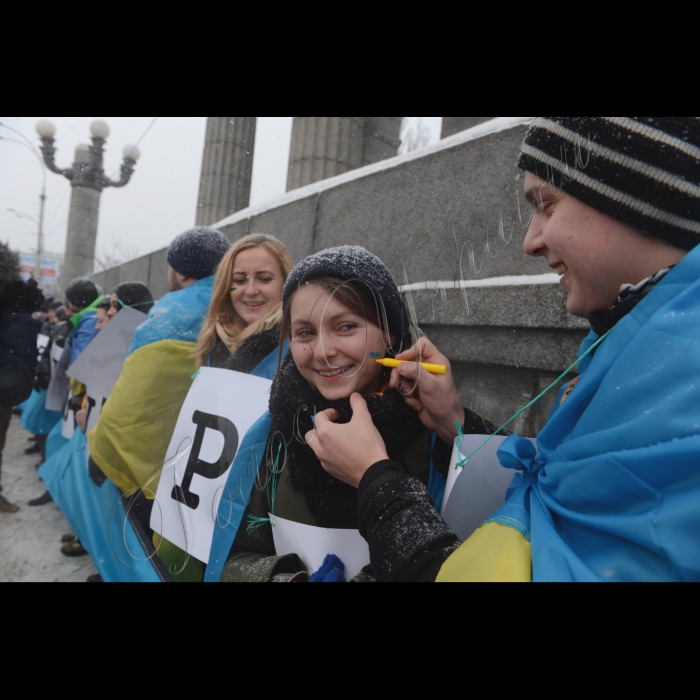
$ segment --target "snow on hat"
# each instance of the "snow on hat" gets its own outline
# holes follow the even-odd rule
[[[549,181],[586,204],[614,218],[683,249],[690,250],[700,243],[700,117],[536,117],[525,139],[518,167]]]
[[[190,279],[200,280],[214,275],[221,261],[228,251],[231,245],[226,237],[215,229],[206,227],[198,227],[189,230],[177,237],[170,246],[167,256],[168,263],[176,272]]]
[[[70,282],[65,292],[65,296],[69,303],[79,309],[84,309],[90,306],[101,294],[97,287],[93,282],[86,278],[77,278]]]
[[[410,323],[407,309],[400,292],[390,272],[380,259],[362,247],[356,246],[344,246],[325,250],[307,258],[297,265],[289,275],[283,291],[283,304],[286,309],[294,293],[303,285],[321,277],[331,277],[354,283],[364,288],[372,299],[380,296],[385,308],[390,332],[410,345]]]

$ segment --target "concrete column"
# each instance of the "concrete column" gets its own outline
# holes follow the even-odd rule
[[[460,132],[464,131],[477,125],[495,118],[496,117],[443,117],[442,138],[446,138]]]
[[[205,226],[214,224],[232,214],[249,206],[256,130],[256,117],[208,117],[196,223]]]
[[[63,289],[73,279],[84,276],[93,272],[99,216],[99,211],[101,192],[90,187],[80,186],[73,186],[67,233],[66,252],[61,275]],[[76,150],[74,169],[76,172],[91,164],[91,156],[87,146],[79,146]]]
[[[400,135],[403,117],[365,117],[365,123],[363,157],[363,165],[367,165],[385,160],[396,156],[401,143]]]
[[[294,117],[288,181],[288,190],[292,190],[395,156],[400,144],[400,132],[402,117]]]

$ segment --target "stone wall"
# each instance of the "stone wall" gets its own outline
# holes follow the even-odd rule
[[[585,323],[567,315],[564,294],[544,261],[526,257],[521,248],[531,213],[522,195],[522,176],[516,169],[517,155],[527,126],[520,125],[498,131],[498,121],[482,125],[445,145],[438,144],[420,152],[381,163],[289,194],[274,206],[249,208],[217,225],[233,241],[249,233],[275,234],[287,245],[296,261],[314,252],[337,245],[350,244],[363,245],[384,260],[400,285],[411,285],[410,299],[423,332],[445,352],[453,363],[456,380],[465,405],[500,424],[535,397],[576,360],[578,346],[588,331]],[[94,277],[107,288],[132,278],[147,282],[158,297],[168,291],[164,250]],[[545,422],[555,396],[550,396],[516,421],[515,430],[534,436]]]

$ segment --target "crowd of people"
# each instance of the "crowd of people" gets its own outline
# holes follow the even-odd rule
[[[12,408],[22,404],[22,426],[32,435],[49,491],[30,506],[71,501],[55,489],[52,473],[73,466],[70,455],[90,448],[86,471],[96,492],[114,486],[123,497],[127,521],[161,580],[184,582],[364,582],[699,581],[700,571],[700,186],[700,119],[653,117],[537,117],[525,138],[519,163],[534,216],[523,249],[559,272],[571,315],[588,319],[592,330],[581,349],[578,378],[562,388],[536,446],[463,406],[455,386],[449,360],[412,322],[405,300],[384,262],[362,247],[346,246],[319,252],[296,264],[281,241],[269,235],[249,235],[232,244],[214,228],[195,228],[175,238],[167,253],[170,293],[156,303],[144,284],[120,284],[108,297],[89,279],[74,280],[66,290],[64,303],[44,303],[36,287],[17,281],[16,261],[5,247],[0,250],[0,342],[0,437],[3,441]],[[235,436],[235,459],[221,467],[200,455],[205,430],[192,437],[186,471],[166,471],[177,456],[170,444],[188,394],[204,368],[270,380],[269,409],[245,434]],[[464,542],[440,516],[454,446],[466,435],[504,436],[494,469],[513,469],[514,478],[504,505]],[[53,346],[61,348],[69,367],[126,307],[144,313],[120,375],[88,436],[86,409],[89,388],[69,378],[64,413],[46,409],[47,392],[62,362],[51,363]],[[157,526],[161,479],[182,513],[199,508],[195,478],[217,479],[229,474],[216,503],[204,504],[212,513],[211,555],[197,558]],[[338,552],[330,551],[321,567],[309,567],[306,538],[314,531],[357,532],[370,553],[362,571],[348,570]],[[232,430],[214,408],[223,401],[246,405],[246,394],[226,395],[214,388],[209,404],[192,421],[229,438]],[[76,526],[63,545],[66,556],[95,556],[93,538]],[[61,435],[67,413],[75,413],[76,437]],[[37,332],[49,340],[36,367]],[[11,515],[17,507],[0,497],[0,513]],[[425,371],[425,364],[445,367],[444,375]],[[284,548],[277,531],[290,522]],[[380,364],[386,358],[399,360],[395,368]]]

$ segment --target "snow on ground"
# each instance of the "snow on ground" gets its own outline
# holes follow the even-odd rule
[[[40,496],[46,491],[39,479],[36,467],[39,461],[38,456],[26,456],[23,451],[32,445],[27,440],[28,434],[20,428],[18,417],[13,416],[3,456],[2,476],[3,494],[10,502],[20,507],[20,511],[13,515],[0,515],[0,583],[13,582],[83,582],[96,571],[89,556],[76,559],[70,559],[61,554],[61,537],[72,530],[54,504],[33,508],[26,506],[29,501]]]

